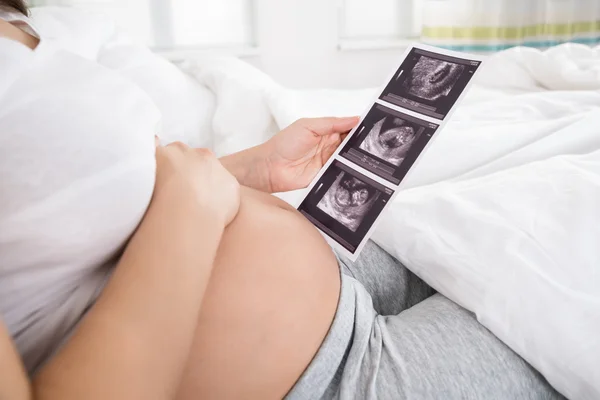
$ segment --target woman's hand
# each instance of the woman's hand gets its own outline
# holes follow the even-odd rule
[[[284,192],[304,188],[311,182],[319,171],[340,145],[347,133],[357,125],[359,121],[358,116],[348,118],[328,118],[300,119],[265,143],[262,150],[265,157],[270,192]]]
[[[269,193],[289,191],[304,188],[311,182],[318,172],[332,155],[343,140],[348,132],[356,126],[359,121],[358,116],[348,118],[328,118],[300,119],[263,144],[222,158],[221,162],[238,180],[243,185]]]
[[[226,226],[234,219],[238,212],[240,203],[240,188],[237,181],[221,164],[212,152],[206,149],[193,149],[182,143],[176,142],[165,147],[157,146],[156,154],[157,164],[157,172],[154,198],[158,199],[167,196],[173,207],[177,207],[177,202],[181,202],[187,199],[196,202],[198,207],[209,214],[217,217]]]

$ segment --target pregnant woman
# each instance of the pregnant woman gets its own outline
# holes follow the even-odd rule
[[[260,146],[217,160],[208,150],[192,149],[180,143],[159,147],[154,140],[161,114],[145,92],[112,70],[54,46],[37,33],[21,0],[0,0],[0,305],[0,399],[280,399],[342,398],[347,399],[552,399],[560,397],[537,372],[477,323],[474,316],[435,292],[372,242],[356,264],[336,256],[315,228],[293,208],[269,194],[305,187],[356,122],[357,118],[300,120]],[[337,199],[363,199],[360,185],[344,184]]]

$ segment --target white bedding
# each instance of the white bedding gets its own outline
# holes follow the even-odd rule
[[[600,199],[600,50],[571,44],[542,52],[525,49],[508,50],[489,59],[471,93],[401,187],[405,189],[398,197],[375,235],[374,239],[440,292],[477,314],[479,321],[539,370],[561,392],[571,399],[600,399]],[[284,89],[257,70],[236,59],[212,58],[185,63],[181,68],[197,79],[184,78],[175,68],[149,56],[148,52],[115,36],[112,25],[100,19],[73,15],[57,9],[36,10],[36,18],[48,33],[79,38],[65,42],[65,47],[86,57],[96,57],[108,67],[122,71],[125,77],[138,83],[159,105],[165,118],[167,140],[185,140],[192,144],[211,145],[219,155],[229,153],[257,144],[299,117],[361,114],[370,104],[377,90],[349,91],[320,90],[302,91]],[[303,196],[302,191],[281,196],[293,204]]]

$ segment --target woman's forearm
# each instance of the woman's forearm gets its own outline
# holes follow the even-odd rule
[[[257,146],[252,148],[220,158],[222,165],[238,180],[241,185],[265,192],[272,193],[268,170],[267,160],[262,151],[262,146]]]
[[[37,399],[171,399],[176,392],[192,342],[203,297],[225,225],[215,216],[202,212],[192,199],[176,198],[167,192],[155,198],[137,232],[132,239],[106,288],[73,337],[33,381]]]

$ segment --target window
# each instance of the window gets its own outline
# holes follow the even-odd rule
[[[119,25],[137,39],[158,50],[169,50],[213,47],[249,47],[254,46],[252,0],[35,0],[31,2],[34,6],[45,5],[58,5],[78,7],[105,14],[116,20]]]
[[[421,24],[421,12],[422,0],[340,0],[340,40],[342,48],[351,48],[355,46],[376,47],[397,44],[420,36]]]

